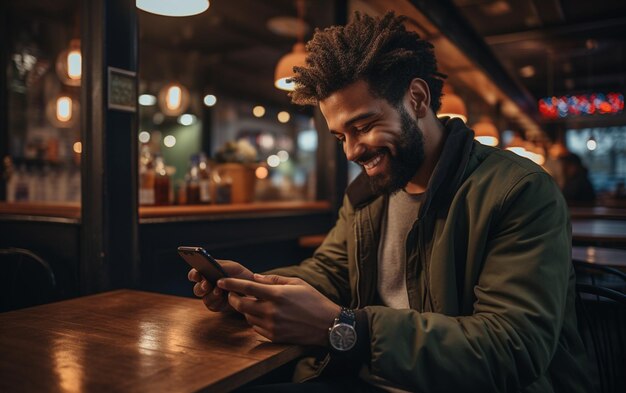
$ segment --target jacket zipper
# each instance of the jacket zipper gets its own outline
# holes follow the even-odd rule
[[[361,301],[360,298],[360,285],[359,256],[359,249],[358,234],[360,230],[359,221],[361,212],[359,211],[354,212],[357,216],[355,220],[355,252],[356,284],[356,290],[357,302],[356,309],[360,308]],[[312,379],[319,377],[329,362],[330,360],[330,354],[327,354],[322,362],[317,369],[314,374],[309,377],[302,380],[299,382],[305,382]]]
[[[424,291],[422,305],[422,312],[424,312],[426,303],[427,301],[430,309],[426,311],[434,312],[432,305],[430,294],[429,275],[429,265],[427,259],[425,255],[424,238],[423,231],[424,229],[422,224],[424,220],[419,220],[418,231],[418,240],[419,258],[423,269],[424,279]]]
[[[359,244],[358,240],[360,231],[360,224],[359,224],[361,217],[361,211],[357,210],[355,213],[357,214],[355,221],[356,230],[354,231],[355,251],[355,258],[356,280],[356,294],[357,300],[356,309],[360,308],[361,303],[360,294],[360,261]]]

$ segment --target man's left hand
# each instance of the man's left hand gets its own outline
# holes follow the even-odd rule
[[[328,330],[335,318],[340,312],[340,307],[331,301],[306,282],[298,278],[285,277],[276,275],[265,275],[254,274],[254,281],[231,278],[226,278],[218,280],[218,286],[224,290],[229,291],[229,303],[237,311],[243,314],[255,331],[274,342],[298,344],[328,346]]]

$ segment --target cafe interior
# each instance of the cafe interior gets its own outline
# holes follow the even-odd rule
[[[433,44],[440,71],[447,75],[439,116],[459,117],[472,129],[478,142],[512,152],[536,163],[552,176],[568,203],[572,232],[572,260],[577,269],[580,291],[588,287],[607,289],[610,293],[582,293],[582,298],[600,304],[590,311],[602,327],[622,327],[604,334],[603,339],[626,341],[626,111],[626,5],[623,0],[271,0],[205,0],[172,2],[140,0],[56,1],[10,0],[0,3],[0,159],[0,332],[0,391],[35,391],[43,382],[64,391],[229,391],[285,367],[307,349],[261,343],[240,319],[231,323],[243,331],[226,331],[245,345],[246,356],[216,356],[227,351],[224,343],[197,344],[198,336],[187,332],[205,323],[206,310],[193,294],[187,275],[189,267],[177,253],[177,246],[201,246],[217,258],[238,261],[256,273],[296,263],[311,255],[334,225],[347,186],[362,172],[361,166],[347,160],[318,107],[293,105],[289,96],[294,66],[305,65],[305,44],[318,29],[350,23],[356,11],[378,17],[390,11],[406,16],[405,26]],[[624,352],[598,367],[611,391],[623,391]],[[41,370],[42,380],[21,381],[27,373],[15,364],[27,364],[40,356],[48,359]],[[64,333],[83,322],[100,321],[101,331],[83,330],[78,339]],[[120,334],[134,342],[116,352],[114,335],[121,325],[136,332]],[[222,362],[223,367],[205,377],[195,360]],[[138,324],[113,321],[122,312],[147,319]],[[111,378],[97,376],[94,370],[98,365],[114,373]],[[38,349],[30,355],[19,343],[31,340]],[[227,320],[210,320],[212,329],[226,329]],[[122,372],[110,364],[126,360],[131,365]],[[610,302],[620,312],[596,312]],[[176,357],[186,345],[193,357]],[[184,319],[187,330],[175,326]],[[107,364],[95,352],[104,351]],[[94,339],[92,346],[76,344]],[[8,357],[20,353],[18,363]]]

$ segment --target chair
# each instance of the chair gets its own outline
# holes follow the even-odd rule
[[[576,305],[579,331],[583,340],[588,356],[591,361],[592,371],[590,375],[594,376],[598,391],[603,393],[626,392],[626,295],[604,287],[585,284],[576,284]]]
[[[55,299],[57,285],[55,275],[50,265],[38,255],[29,250],[17,248],[0,249],[0,312],[8,311],[50,302]]]
[[[577,283],[599,286],[615,290],[622,293],[626,293],[626,273],[614,268],[602,265],[590,263],[578,260],[573,260],[573,264],[577,275]]]

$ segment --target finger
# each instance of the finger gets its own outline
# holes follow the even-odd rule
[[[200,282],[203,278],[195,268],[192,268],[188,273],[188,280],[194,282]]]
[[[229,278],[223,278],[218,281],[218,287],[224,290],[238,293],[259,298],[260,299],[267,299],[271,300],[276,298],[277,293],[276,289],[271,285],[263,284],[243,279]]]
[[[198,297],[202,297],[206,295],[208,293],[213,290],[213,286],[205,280],[200,281],[202,282],[198,282],[194,285],[193,290],[194,295]]]
[[[252,297],[240,296],[236,293],[230,292],[228,298],[228,302],[232,308],[239,312],[243,314],[253,315],[260,318],[267,315],[267,307],[264,302]]]
[[[236,262],[228,260],[218,260],[222,268],[227,275],[231,277],[252,280],[252,273],[246,268],[242,265]]]
[[[271,285],[282,285],[295,284],[299,284],[301,280],[298,278],[288,277],[277,275],[264,275],[255,273],[253,277],[255,282]]]
[[[207,295],[202,298],[204,305],[211,311],[218,312],[225,311],[229,308],[229,304],[226,302],[225,297],[221,296],[218,298],[213,297],[215,296]]]

